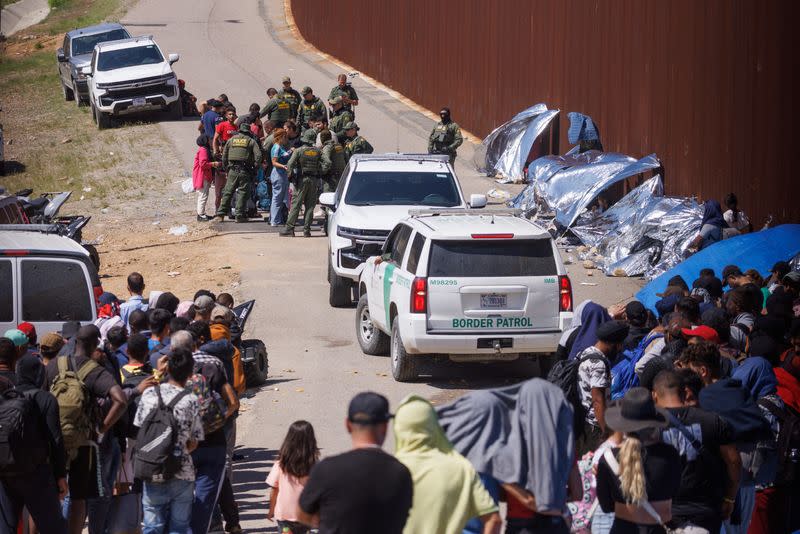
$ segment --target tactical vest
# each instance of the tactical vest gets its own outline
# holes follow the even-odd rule
[[[301,112],[302,116],[302,120],[303,124],[307,124],[310,119],[318,108],[317,105],[320,99],[316,98],[309,103],[304,100],[300,107]]]
[[[331,168],[329,172],[330,175],[338,179],[343,172],[346,166],[345,151],[341,144],[337,143],[332,143],[329,145],[331,147],[329,156],[331,161]]]
[[[338,135],[344,131],[344,125],[353,120],[353,116],[349,111],[342,109],[336,114],[332,117],[329,124],[330,130]]]
[[[448,127],[449,126],[441,123],[436,126],[434,131],[433,138],[434,145],[441,149],[446,149],[453,142],[454,136],[452,132]]]
[[[300,148],[301,152],[300,157],[300,167],[304,177],[315,177],[321,175],[321,152],[318,148],[311,146],[305,146]]]
[[[252,141],[250,137],[243,134],[237,134],[229,140],[230,147],[228,150],[228,161],[232,163],[246,163],[252,160],[253,151],[250,145]]]
[[[270,120],[278,122],[284,122],[291,118],[291,104],[285,96],[276,96],[277,103],[275,109],[270,113],[269,118]]]
[[[290,112],[292,108],[296,112],[292,114],[296,115],[297,110],[299,107],[300,103],[294,93],[288,92],[281,90],[278,94],[281,98],[287,101],[290,105]]]

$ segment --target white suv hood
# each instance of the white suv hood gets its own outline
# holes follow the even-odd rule
[[[168,62],[164,62],[157,64],[152,64],[115,69],[107,71],[97,71],[94,73],[95,83],[110,83],[130,81],[134,81],[140,79],[166,75],[173,72]]]
[[[376,230],[392,230],[399,221],[409,216],[409,210],[416,209],[423,209],[428,206],[396,206],[392,205],[364,206],[356,206],[341,204],[337,216],[336,224],[341,227]]]

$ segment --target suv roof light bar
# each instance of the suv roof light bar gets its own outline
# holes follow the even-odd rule
[[[445,163],[449,162],[449,156],[437,154],[397,153],[386,153],[384,154],[354,154],[350,159],[350,161],[423,161],[440,162]]]
[[[472,216],[476,215],[485,216],[512,216],[517,217],[522,216],[523,210],[516,208],[492,209],[479,208],[474,209],[468,208],[445,208],[441,209],[431,208],[429,209],[413,209],[409,210],[409,215],[416,218],[423,217],[427,217],[445,215],[467,215]]]

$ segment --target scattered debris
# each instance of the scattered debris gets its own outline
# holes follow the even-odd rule
[[[181,273],[178,271],[171,271],[167,273],[168,276],[173,278],[180,275]]]
[[[598,284],[599,283],[581,282],[580,281],[580,285],[583,286],[597,286]]]
[[[72,139],[68,137],[61,140],[61,144],[65,144],[73,142],[72,141]]]
[[[188,231],[188,227],[185,225],[181,225],[179,226],[175,226],[171,227],[168,231],[169,234],[177,236],[181,236],[187,234],[189,230]]]
[[[490,198],[506,201],[511,198],[511,194],[504,190],[496,189],[492,189],[487,192],[486,196]]]

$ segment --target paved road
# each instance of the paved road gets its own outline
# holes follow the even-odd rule
[[[443,402],[460,390],[497,384],[510,379],[508,373],[496,373],[486,365],[469,367],[466,381],[435,378],[416,384],[398,384],[391,379],[388,358],[363,356],[354,337],[354,310],[332,309],[327,305],[326,244],[324,237],[285,239],[273,234],[246,234],[226,236],[221,245],[242,257],[242,293],[258,301],[249,334],[265,340],[270,353],[270,382],[253,398],[245,401],[248,409],[239,422],[239,444],[247,459],[238,466],[236,489],[243,504],[244,526],[250,531],[263,531],[270,526],[264,519],[264,476],[291,420],[303,419],[313,422],[324,455],[346,450],[348,442],[343,426],[347,402],[356,391],[371,389],[385,393],[394,405],[407,394],[416,393]],[[131,29],[154,35],[166,53],[177,52],[182,56],[175,69],[200,100],[225,92],[241,110],[254,101],[264,104],[266,87],[279,86],[282,75],[290,74],[297,89],[309,84],[319,96],[326,96],[341,69],[295,41],[286,26],[281,0],[226,2],[219,0],[141,0],[122,21]],[[356,115],[364,136],[373,144],[377,152],[424,151],[433,121],[403,105],[386,92],[357,78],[354,83],[361,99]],[[579,286],[580,280],[597,283],[597,276],[588,279],[581,268],[574,276],[577,298],[591,297],[609,304],[631,296],[636,286],[630,281],[610,280],[602,286]],[[162,123],[161,128],[170,137],[185,168],[190,169],[195,149],[196,121]],[[467,193],[485,192],[495,185],[463,164],[473,149],[464,146],[456,168]],[[446,374],[448,367],[437,367],[433,370]]]
[[[8,37],[20,31],[41,21],[47,16],[50,11],[47,0],[21,0],[3,8],[0,14],[0,33]]]

